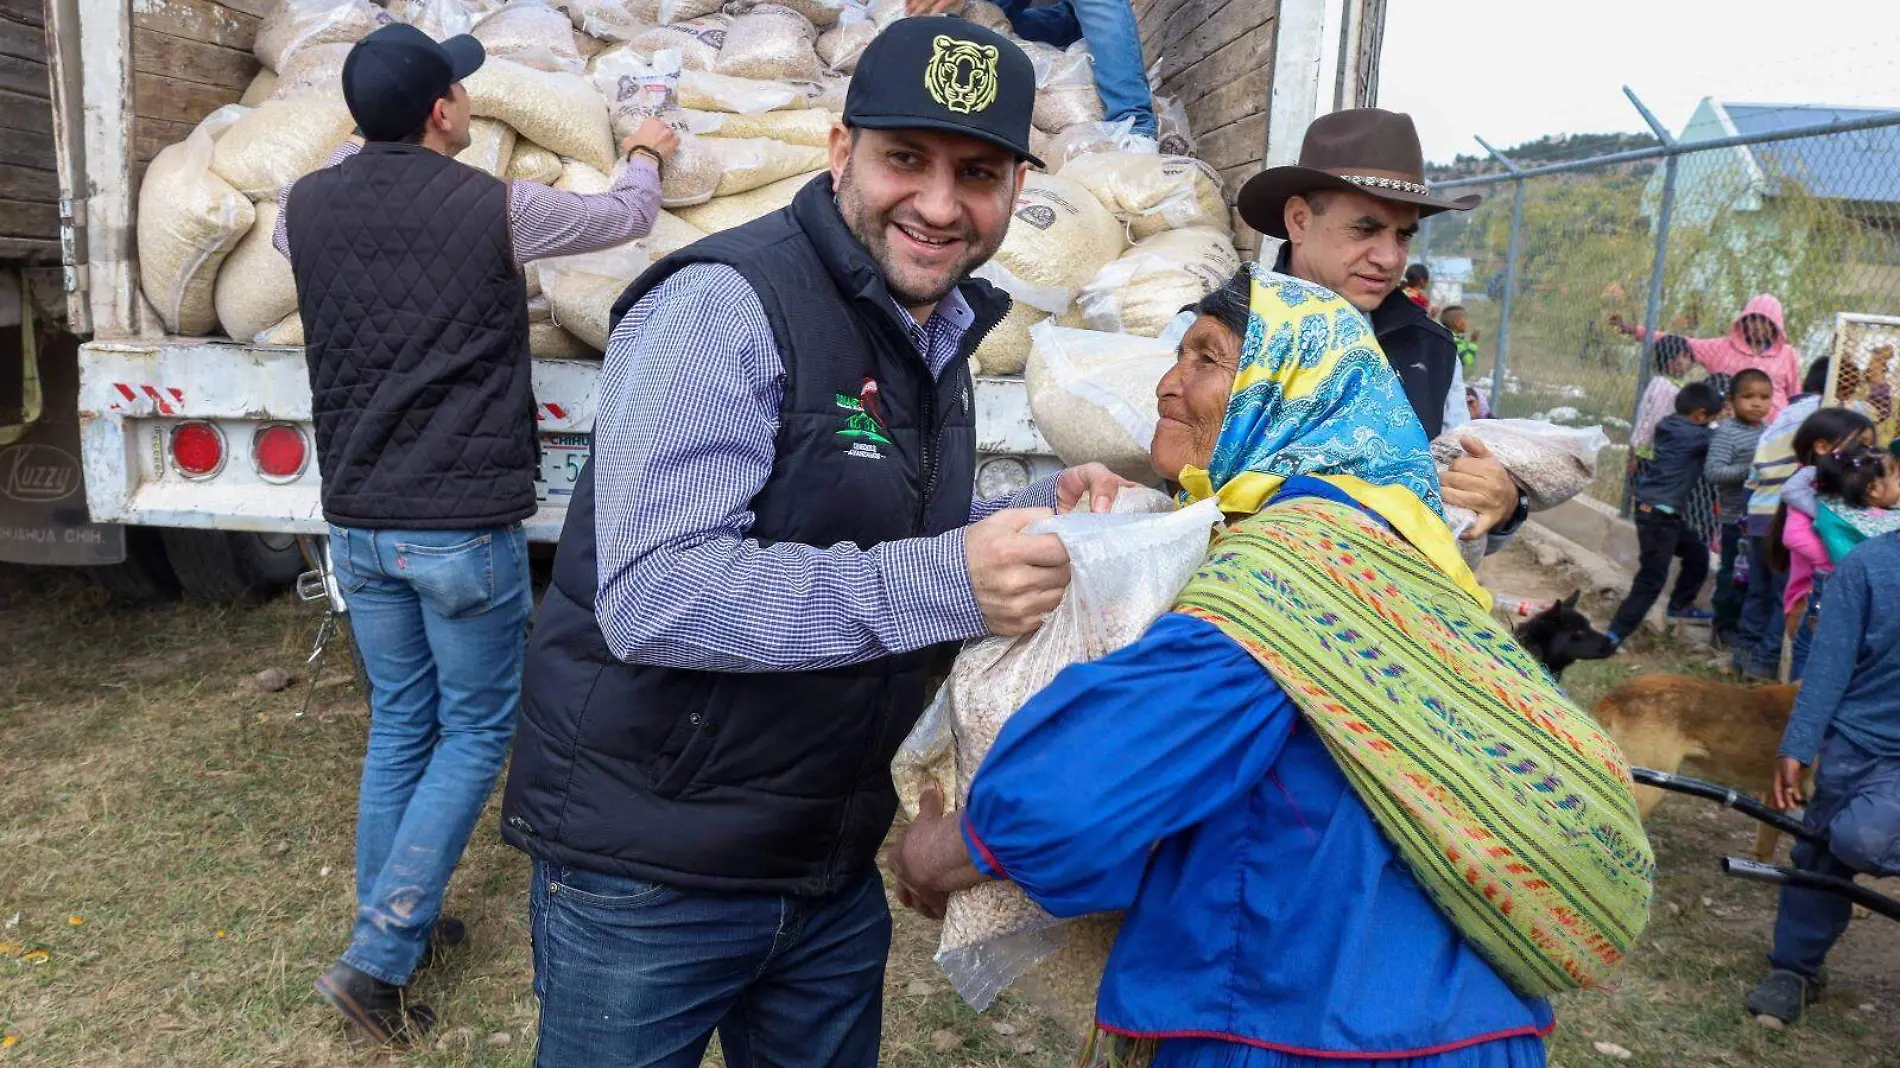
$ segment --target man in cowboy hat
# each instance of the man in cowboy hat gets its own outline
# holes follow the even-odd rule
[[[1470,211],[1481,199],[1475,194],[1453,199],[1434,196],[1424,184],[1422,149],[1410,116],[1368,107],[1318,117],[1305,133],[1299,165],[1267,168],[1246,183],[1237,198],[1242,216],[1257,231],[1284,241],[1274,270],[1328,286],[1369,317],[1379,343],[1428,435],[1432,438],[1469,420],[1454,337],[1400,290],[1419,219],[1447,210]],[[1479,441],[1466,441],[1467,456],[1454,463],[1443,479],[1444,502],[1476,512],[1479,520],[1464,533],[1467,538],[1512,532],[1528,513],[1528,502],[1508,473]]]

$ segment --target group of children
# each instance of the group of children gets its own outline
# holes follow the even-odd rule
[[[1632,434],[1632,493],[1640,562],[1629,592],[1610,623],[1609,636],[1619,643],[1632,634],[1665,590],[1672,560],[1680,569],[1667,603],[1668,618],[1710,622],[1715,645],[1731,647],[1736,670],[1758,678],[1800,679],[1828,575],[1844,553],[1869,536],[1900,527],[1900,460],[1875,446],[1873,422],[1853,409],[1819,407],[1828,372],[1825,358],[1810,366],[1800,393],[1776,416],[1773,380],[1754,367],[1696,382],[1683,382],[1695,362],[1688,341],[1670,334],[1653,345],[1656,375],[1645,393]],[[1719,565],[1711,611],[1696,607],[1710,565],[1711,532],[1697,514],[1711,511],[1719,534]]]

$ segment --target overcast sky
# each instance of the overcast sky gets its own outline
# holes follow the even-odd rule
[[[1813,103],[1900,107],[1900,0],[1593,0],[1586,4],[1532,4],[1517,0],[1390,0],[1377,99],[1379,106],[1413,114],[1429,161],[1446,162],[1459,153],[1483,153],[1471,136],[1478,133],[1500,149],[1547,134],[1645,130],[1620,88],[1627,83],[1671,130],[1679,131],[1703,96],[1746,103]]]

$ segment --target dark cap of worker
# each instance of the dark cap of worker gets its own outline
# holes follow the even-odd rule
[[[392,22],[361,39],[348,53],[342,71],[341,82],[346,103],[366,141],[400,141],[421,128],[434,106],[454,84],[478,70],[486,55],[482,44],[472,36],[462,35],[438,42],[412,25]]]
[[[880,33],[861,54],[848,91],[843,120],[846,127],[877,129],[927,129],[975,137],[1013,152],[1020,159],[1042,166],[1028,148],[1035,94],[1035,74],[1031,62],[1021,49],[996,32],[955,16],[902,18]]]

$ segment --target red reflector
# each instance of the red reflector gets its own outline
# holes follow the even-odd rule
[[[175,427],[171,436],[171,451],[174,464],[186,476],[202,477],[214,474],[222,467],[224,460],[224,442],[221,434],[213,425],[203,422],[186,422]]]
[[[282,423],[263,427],[253,438],[253,453],[258,472],[269,478],[292,479],[301,473],[307,461],[307,445],[302,432],[293,426]]]

